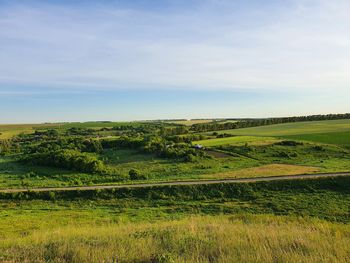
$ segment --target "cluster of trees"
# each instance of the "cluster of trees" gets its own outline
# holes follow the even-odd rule
[[[223,130],[243,128],[261,126],[276,124],[296,122],[310,121],[331,120],[346,119],[350,119],[350,112],[345,114],[337,114],[319,115],[301,116],[291,117],[275,118],[259,119],[243,120],[235,122],[217,122],[203,123],[193,124],[190,129],[191,131],[200,132]]]
[[[161,127],[161,129],[159,131],[159,135],[162,136],[171,136],[185,134],[189,133],[189,128],[187,126],[181,125],[177,125],[179,126],[171,127]]]
[[[104,149],[113,148],[122,148],[137,149],[143,146],[144,142],[144,138],[139,136],[136,137],[132,136],[127,136],[125,135],[115,139],[107,139],[101,140],[101,144]]]
[[[49,130],[40,131],[42,130],[37,130],[34,132],[34,136],[35,136],[54,138],[59,136],[59,132],[55,129],[47,129]]]
[[[88,139],[81,137],[64,137],[54,140],[48,140],[42,142],[38,144],[29,144],[25,147],[24,152],[28,154],[37,153],[42,153],[61,150],[64,149],[78,150],[84,152],[90,152],[99,153],[103,151],[102,145],[100,141],[95,139]]]
[[[81,128],[75,127],[73,127],[66,130],[66,135],[78,135],[82,136],[93,135],[95,131],[94,129]]]
[[[76,150],[71,150],[61,150],[30,154],[23,157],[21,161],[29,164],[36,165],[50,166],[55,167],[64,168],[70,170],[75,170],[80,172],[95,173],[106,173],[107,170],[102,161],[98,160],[96,157],[80,152]]]
[[[192,161],[196,157],[201,157],[205,156],[204,151],[195,149],[188,143],[176,143],[169,141],[164,138],[160,136],[152,135],[154,136],[136,137],[138,138],[125,136],[111,140],[102,140],[102,148],[122,148],[135,149],[139,150],[143,152],[155,154],[160,157],[171,158],[182,158],[188,161]]]
[[[198,149],[194,149],[191,144],[185,143],[176,143],[170,142],[161,137],[157,136],[151,136],[153,137],[146,138],[144,142],[144,146],[142,147],[142,151],[155,154],[160,157],[168,158],[183,159],[186,161],[194,161],[198,157],[205,157],[206,155],[204,151]]]

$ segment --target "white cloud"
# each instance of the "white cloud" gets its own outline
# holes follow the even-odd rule
[[[348,90],[350,83],[350,2],[345,0],[321,1],[295,0],[282,3],[236,5],[229,1],[206,1],[194,8],[186,9],[167,10],[163,12],[110,6],[83,6],[79,7],[50,5],[12,5],[0,7],[0,82],[11,84],[45,85],[49,87],[100,88],[165,88],[226,89],[244,88],[265,89],[287,89]]]

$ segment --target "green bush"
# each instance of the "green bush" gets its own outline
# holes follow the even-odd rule
[[[148,178],[144,175],[140,174],[140,172],[136,169],[131,169],[129,172],[129,176],[131,180],[141,180],[146,179]]]

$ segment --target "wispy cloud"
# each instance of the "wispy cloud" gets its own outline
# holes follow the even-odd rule
[[[110,89],[140,88],[179,89],[288,89],[346,90],[350,88],[350,2],[346,0],[234,1],[222,0],[215,1],[206,0],[160,9],[154,7],[109,3],[73,5],[58,1],[54,4],[48,4],[43,1],[10,2],[0,6],[0,83],[11,85],[43,85],[49,88]]]

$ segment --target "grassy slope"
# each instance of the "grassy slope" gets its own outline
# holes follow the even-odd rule
[[[229,171],[215,174],[207,175],[202,176],[206,179],[210,179],[208,178],[214,179],[237,178],[247,178],[262,177],[269,176],[290,175],[311,174],[316,173],[320,171],[320,169],[316,167],[304,166],[285,164],[267,164],[269,165],[264,165],[257,167],[248,168],[234,171]]]
[[[265,262],[274,262],[278,259],[284,262],[330,262],[346,262],[349,258],[349,205],[350,199],[349,176],[333,179],[307,180],[244,184],[224,184],[212,186],[183,186],[111,191],[57,192],[56,196],[30,193],[26,196],[1,195],[0,203],[0,259],[16,259],[19,263],[27,259],[33,261],[52,261],[101,262],[101,258],[108,260],[117,259],[133,263],[137,258],[142,262],[169,257],[177,261],[187,262],[232,261],[248,262],[258,258]],[[331,220],[333,223],[312,219],[308,216]],[[195,215],[215,215],[216,217],[191,217]],[[271,214],[288,216],[284,217],[271,216]],[[306,216],[305,218],[295,218],[295,216]],[[270,214],[258,216],[251,214]],[[345,223],[340,226],[336,221]],[[12,201],[5,198],[17,198]]]
[[[285,138],[299,140],[311,141],[316,142],[322,143],[331,144],[341,145],[346,147],[350,147],[350,131],[348,132],[335,132],[327,133],[307,134],[293,135],[289,136],[285,136]]]
[[[233,136],[235,137],[231,137],[212,139],[202,140],[193,142],[193,144],[199,144],[207,147],[223,145],[229,144],[236,145],[243,145],[246,143],[250,145],[259,145],[270,144],[278,141],[278,139],[272,137],[268,137],[248,136]]]
[[[227,133],[235,135],[260,136],[279,136],[290,135],[305,134],[318,133],[337,132],[341,132],[350,131],[350,120],[331,120],[329,121],[321,121],[301,122],[281,124],[248,128],[221,131],[217,131],[220,133]]]

